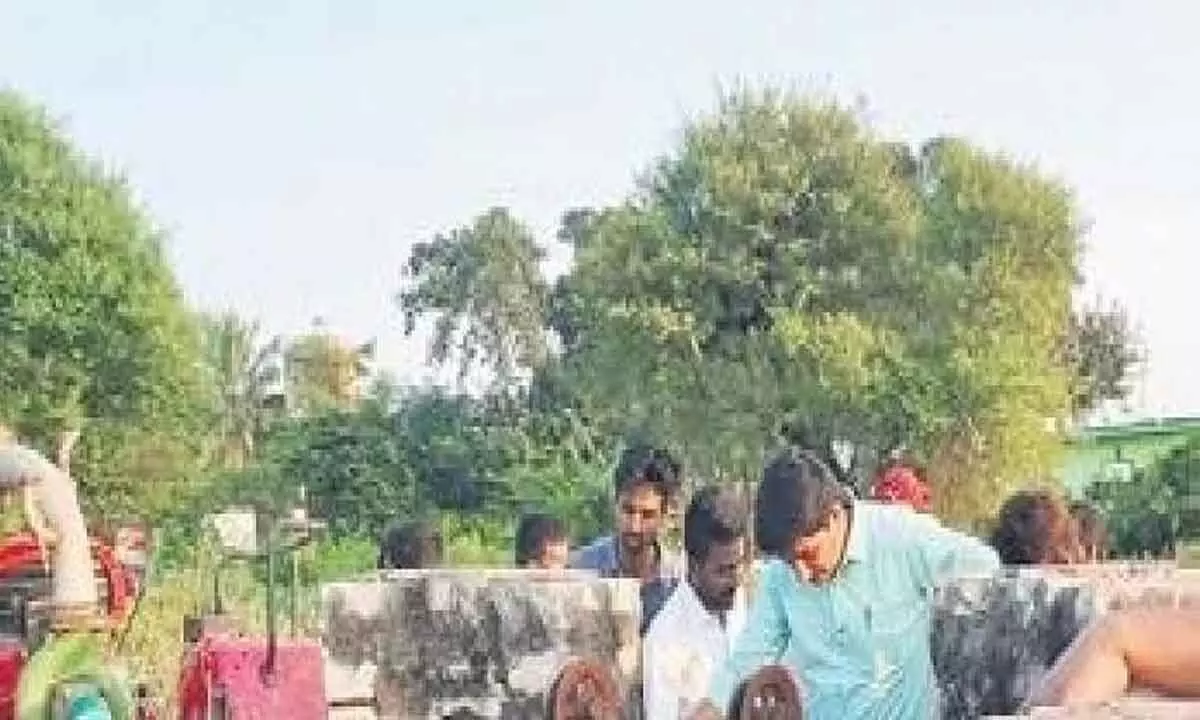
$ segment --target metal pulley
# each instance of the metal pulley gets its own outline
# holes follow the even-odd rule
[[[802,720],[804,714],[798,687],[790,671],[781,665],[770,665],[762,668],[744,683],[735,704],[739,720]]]
[[[561,669],[551,688],[549,707],[549,720],[623,720],[621,693],[617,683],[609,670],[602,664],[585,660],[572,660]]]

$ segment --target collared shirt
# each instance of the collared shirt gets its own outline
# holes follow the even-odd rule
[[[740,590],[723,623],[704,606],[689,582],[682,581],[667,601],[649,628],[643,642],[643,694],[646,720],[679,720],[687,717],[699,702],[706,698],[712,670],[729,658],[734,642],[745,622],[745,598]]]
[[[913,512],[908,506],[855,502],[843,565],[833,580],[820,586],[801,581],[790,565],[777,558],[764,562],[743,632],[735,644],[732,657],[715,672],[708,697],[721,710],[727,709],[737,687],[762,665],[782,662],[791,667],[804,691],[808,719],[817,720],[924,720],[936,715],[936,687],[930,655],[931,600],[935,586],[954,575],[992,575],[1001,566],[995,551],[978,540],[940,525],[934,518]]]
[[[684,563],[682,553],[664,552],[659,545],[659,570],[658,579],[651,581],[642,581],[640,589],[642,612],[640,632],[644,636],[651,622],[669,597],[683,575]],[[596,571],[603,577],[620,577],[619,547],[615,536],[604,536],[571,554],[570,568]]]

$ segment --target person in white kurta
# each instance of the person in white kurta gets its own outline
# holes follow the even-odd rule
[[[712,669],[725,661],[744,622],[746,609],[741,575],[746,561],[746,514],[738,496],[716,488],[706,488],[696,494],[685,513],[684,522],[684,543],[687,556],[687,574],[684,582],[680,582],[651,624],[643,641],[643,697],[646,720],[677,720],[688,715],[694,706],[706,697]]]

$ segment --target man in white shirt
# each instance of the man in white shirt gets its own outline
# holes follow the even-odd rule
[[[678,720],[689,715],[695,703],[705,699],[712,669],[724,662],[744,622],[745,604],[742,591],[742,572],[746,562],[746,515],[744,506],[733,492],[710,486],[698,492],[685,511],[683,532],[687,563],[686,580],[678,585],[651,624],[643,642],[643,693],[646,720]]]

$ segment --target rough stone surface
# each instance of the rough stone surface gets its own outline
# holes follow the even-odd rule
[[[324,591],[326,686],[335,708],[330,717],[359,720],[369,718],[545,718],[549,692],[558,672],[570,659],[592,659],[612,669],[629,718],[640,718],[640,643],[637,633],[640,609],[635,581],[602,579],[588,572],[552,573],[508,570],[394,571],[359,581],[331,584]],[[951,720],[986,717],[1141,719],[1200,717],[1200,705],[1159,700],[1132,700],[1112,706],[1070,710],[1044,709],[1016,716],[1023,701],[1066,647],[1091,620],[1115,608],[1200,606],[1200,572],[1157,563],[1046,568],[1009,569],[996,578],[962,578],[940,589],[934,603],[932,647],[944,718]]]
[[[1038,708],[1022,715],[992,716],[996,718],[1023,718],[1029,720],[1200,720],[1200,702],[1160,700],[1131,699],[1107,704],[1067,708]]]
[[[931,651],[941,697],[943,719],[952,720],[1014,713],[1064,650],[1090,621],[1109,610],[1125,607],[1176,607],[1200,604],[1200,574],[1165,564],[1118,563],[1055,569],[1032,568],[1008,569],[996,578],[962,578],[940,589],[934,605]]]
[[[1083,627],[1100,612],[1095,594],[1082,580],[1014,573],[997,578],[961,579],[941,589],[936,599],[931,634],[931,654],[940,689],[943,719],[954,720],[1013,712]]]
[[[636,581],[598,578],[590,573],[547,573],[513,570],[390,571],[363,581],[328,584],[323,590],[323,642],[326,654],[326,683],[332,703],[369,705],[374,698],[379,718],[503,718],[535,720],[546,717],[548,694],[559,670],[572,658],[592,659],[612,669],[630,717],[640,717],[639,593]]]

